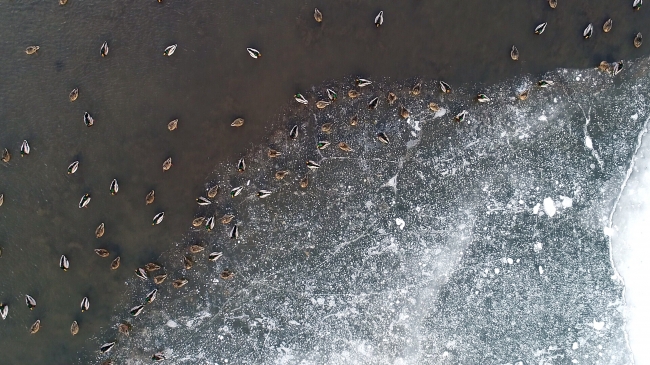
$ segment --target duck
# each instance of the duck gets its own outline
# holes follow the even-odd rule
[[[34,334],[38,332],[40,329],[40,320],[36,320],[32,325],[30,328],[30,334]]]
[[[319,109],[323,109],[331,104],[331,101],[327,101],[321,100],[316,103],[316,107]]]
[[[240,118],[237,118],[231,123],[231,127],[240,127],[244,125],[245,120],[243,118],[239,117]]]
[[[110,269],[113,270],[117,270],[120,266],[121,260],[120,256],[118,256],[111,262],[110,267]]]
[[[464,110],[462,111],[454,117],[455,121],[459,122],[463,122],[465,119],[468,113],[466,110]]]
[[[641,7],[643,3],[643,0],[634,0],[633,3],[633,9],[636,11],[640,10]]]
[[[230,235],[230,239],[238,239],[239,234],[239,230],[237,225],[234,225],[230,232],[229,237]]]
[[[173,44],[165,48],[164,53],[163,51],[164,56],[169,56],[173,55],[177,47],[177,44]]]
[[[411,89],[411,95],[416,96],[420,95],[420,93],[422,90],[422,81],[418,81]]]
[[[294,125],[290,130],[289,134],[289,138],[295,140],[297,139],[299,134],[298,125]]]
[[[272,194],[272,192],[268,190],[260,190],[257,192],[257,196],[260,198],[266,198]]]
[[[102,45],[100,49],[100,54],[102,57],[106,57],[108,55],[109,51],[109,47],[107,41],[105,41]]]
[[[592,36],[593,32],[593,25],[591,23],[584,29],[583,33],[583,37],[586,39],[588,39]]]
[[[211,187],[210,188],[207,192],[207,194],[208,198],[212,199],[216,197],[219,191],[219,186],[217,185],[215,185]]]
[[[610,64],[606,61],[601,61],[597,69],[604,72],[609,72],[610,68]]]
[[[2,206],[4,202],[4,194],[0,194],[0,206]],[[0,258],[1,256],[1,250],[0,252]]]
[[[409,118],[410,114],[410,113],[407,108],[403,107],[405,106],[400,105],[400,111],[399,113],[402,118],[405,119]]]
[[[101,248],[97,249],[95,249],[94,252],[99,256],[103,258],[109,257],[110,253],[108,250]]]
[[[103,344],[100,348],[100,352],[103,353],[107,353],[115,346],[115,342],[110,342]]]
[[[152,360],[155,361],[162,361],[166,359],[165,355],[161,352],[158,352],[152,355]]]
[[[202,246],[197,244],[194,244],[189,247],[189,252],[193,254],[196,254],[201,252],[205,250],[206,249]]]
[[[27,53],[25,54],[31,55],[37,53],[37,52],[40,48],[41,47],[36,45],[34,46],[28,46],[25,51]]]
[[[234,215],[230,214],[226,214],[221,218],[220,219],[220,223],[225,225],[230,223],[234,218]]]
[[[444,93],[451,93],[452,89],[451,89],[450,85],[443,81],[440,81],[439,83],[441,91]]]
[[[127,322],[123,322],[118,325],[118,332],[123,335],[128,336],[132,328],[131,324]]]
[[[379,98],[378,97],[374,97],[368,104],[368,108],[372,110],[377,108],[379,102]]]
[[[478,94],[477,97],[477,101],[480,103],[485,103],[490,101],[491,99],[484,94]]]
[[[205,226],[206,230],[211,231],[214,227],[215,223],[214,221],[214,217],[209,217],[205,223]]]
[[[6,163],[8,163],[11,159],[11,155],[8,149],[6,148],[4,148],[2,154],[2,161]]]
[[[387,135],[383,132],[379,132],[378,134],[377,132],[377,139],[381,142],[385,144],[387,144],[389,143],[389,139]]]
[[[233,278],[234,277],[234,273],[230,270],[228,269],[224,269],[221,273],[220,275],[221,279],[225,280],[229,280]]]
[[[119,191],[119,185],[116,179],[113,179],[110,185],[110,189],[111,195],[116,195]]]
[[[356,126],[358,123],[358,115],[353,115],[350,120],[350,125],[352,126]]]
[[[344,142],[340,142],[338,145],[339,149],[346,152],[351,152],[353,151],[351,147],[346,143]],[[308,166],[309,168],[309,165]]]
[[[330,142],[328,141],[319,141],[317,144],[317,149],[322,150],[326,149],[330,144]]]
[[[7,304],[1,303],[0,304],[0,317],[4,320],[7,318],[9,307]]]
[[[539,81],[538,82],[538,86],[542,88],[546,88],[555,84],[554,83],[552,80],[541,80]]]
[[[69,268],[70,264],[68,259],[65,255],[61,255],[59,263],[59,267],[64,271],[67,271]]]
[[[79,95],[79,90],[78,88],[74,88],[69,94],[69,98],[70,102],[72,102],[76,101]]]
[[[308,160],[306,163],[307,167],[310,169],[315,170],[321,167],[320,166],[318,163],[317,163],[311,160]]]
[[[129,313],[133,316],[136,317],[141,313],[144,308],[144,305],[139,305],[130,309]]]
[[[368,86],[373,83],[369,80],[361,78],[356,78],[355,81],[356,86],[360,88]]]
[[[70,174],[74,174],[78,169],[79,165],[79,161],[74,161],[68,166],[67,173]]]
[[[328,134],[331,133],[332,129],[332,123],[326,123],[321,126],[321,132]]]
[[[309,179],[308,176],[304,176],[301,180],[300,179],[299,186],[304,189],[308,187],[309,183]]]
[[[205,221],[205,217],[197,217],[192,220],[192,227],[201,227]]]
[[[545,30],[547,25],[547,22],[544,22],[535,27],[535,31],[534,29],[535,34],[541,35]]]
[[[527,100],[527,99],[529,95],[529,90],[527,89],[518,94],[518,99],[522,101]]]
[[[246,165],[244,157],[243,157],[241,158],[240,158],[237,164],[237,170],[240,172],[244,172],[246,169]]]
[[[154,289],[148,293],[145,298],[145,304],[150,304],[156,299],[157,295],[158,289]]]
[[[321,23],[323,19],[323,16],[321,12],[318,8],[315,8],[314,13],[314,20],[315,18],[316,22]]]
[[[280,156],[281,154],[282,153],[274,149],[270,148],[269,149],[267,154],[269,158],[276,158]]]
[[[374,22],[377,28],[378,28],[382,25],[384,20],[383,15],[383,11],[380,11],[376,17],[375,16]]]
[[[516,46],[514,45],[513,44],[510,54],[512,60],[517,61],[519,58],[519,52]]]
[[[188,282],[188,280],[186,279],[177,279],[172,282],[172,286],[177,289],[181,288],[187,284]]]
[[[358,98],[357,97],[361,94],[359,92],[353,89],[352,89],[348,91],[348,97],[352,99]]]
[[[391,92],[389,92],[387,96],[387,100],[390,106],[391,105],[397,100],[397,97],[395,93]]]
[[[328,98],[332,101],[336,101],[338,98],[338,94],[333,90],[329,88],[327,88],[326,91]]]
[[[178,125],[179,119],[174,119],[168,123],[167,127],[169,131],[173,131],[177,129]]]
[[[147,272],[142,268],[137,268],[135,271],[135,275],[142,280],[146,280],[147,278]]]
[[[73,336],[77,334],[78,334],[79,330],[79,326],[77,322],[78,321],[73,321],[71,327],[70,326],[70,331]]]
[[[259,58],[262,56],[260,52],[256,49],[252,48],[247,48],[247,50],[250,56],[255,59]]]
[[[613,71],[613,75],[615,76],[623,70],[623,62],[622,60],[618,62],[614,65]]]
[[[610,17],[603,25],[603,31],[606,33],[610,32],[612,28],[613,24],[613,21]]]
[[[159,224],[163,221],[165,212],[158,212],[153,218],[152,226],[153,225],[157,225]]]
[[[36,301],[33,297],[29,295],[25,295],[25,300],[27,307],[31,310],[33,310],[36,306]]]
[[[203,206],[209,205],[213,203],[212,202],[206,198],[201,196],[202,197],[197,198],[196,200],[198,204],[198,205]]]
[[[162,166],[163,170],[164,171],[168,171],[172,166],[172,158],[170,157],[164,161]]]
[[[294,99],[301,104],[307,105],[308,103],[307,99],[300,93],[298,93],[294,95]]]
[[[233,188],[230,193],[231,197],[233,198],[239,195],[243,190],[243,186],[240,186]]]
[[[151,262],[150,262],[145,265],[144,264],[144,269],[148,272],[152,272],[161,269],[161,266],[155,263]]]
[[[221,252],[211,252],[208,257],[208,260],[213,262],[216,261],[223,256],[223,253]]]
[[[550,8],[555,9],[557,6],[557,0],[548,0],[548,1]]]
[[[153,280],[156,285],[162,284],[165,280],[167,278],[167,274],[162,274],[153,277]]]
[[[81,199],[78,206],[80,207],[78,208],[86,208],[91,200],[90,194],[88,193],[86,193]]]
[[[430,102],[428,105],[429,109],[434,113],[439,111],[440,109],[440,107],[434,102]]]
[[[21,145],[20,152],[21,153],[21,157],[24,156],[29,155],[31,150],[29,144],[27,140],[24,140]]]
[[[145,200],[146,205],[152,204],[154,202],[155,198],[155,190],[152,190],[146,195]]]
[[[89,300],[87,297],[84,297],[81,302],[80,307],[82,312],[90,310],[89,309],[89,305],[90,307]]]
[[[68,0],[59,0],[59,3],[61,6],[66,5]]]
[[[84,122],[84,123],[87,127],[91,127],[94,123],[94,119],[88,112],[84,112],[84,118],[83,116]]]
[[[635,48],[639,48],[642,44],[642,35],[639,31],[639,33],[637,33],[633,41],[634,46]]]

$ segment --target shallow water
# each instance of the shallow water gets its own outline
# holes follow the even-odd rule
[[[258,148],[274,130],[283,130],[296,119],[307,134],[330,113],[294,112],[291,96],[297,91],[324,96],[323,87],[336,85],[342,97],[353,74],[381,81],[370,90],[380,96],[399,85],[402,94],[418,79],[425,79],[425,91],[439,99],[430,80],[444,79],[454,85],[487,85],[516,75],[537,74],[561,67],[588,68],[603,60],[629,59],[648,54],[644,48],[633,49],[631,39],[636,31],[646,32],[647,12],[633,13],[629,6],[600,2],[561,3],[558,9],[550,10],[544,1],[491,4],[470,0],[459,6],[443,2],[372,3],[363,1],[334,4],[175,2],[70,2],[65,6],[38,1],[0,4],[3,34],[0,75],[0,147],[9,147],[14,159],[1,170],[0,192],[5,194],[5,203],[0,209],[0,241],[4,252],[0,262],[0,301],[10,304],[10,314],[0,327],[0,347],[5,363],[84,361],[95,356],[95,349],[115,332],[108,329],[121,319],[120,305],[132,302],[133,270],[165,253],[173,258],[172,243],[182,242],[196,210],[194,199],[201,194],[215,167],[223,180],[231,171],[220,168],[227,160],[230,167],[242,155]],[[365,146],[367,157],[359,175],[349,174],[344,160],[327,167],[332,180],[316,180],[317,191],[330,191],[329,199],[310,192],[294,209],[269,199],[267,208],[287,217],[289,208],[298,222],[307,222],[309,206],[333,204],[330,219],[337,218],[346,201],[337,201],[337,180],[378,174],[369,185],[385,182],[406,147],[391,143],[387,151]],[[343,128],[340,137],[363,146],[374,145],[372,121],[399,133],[393,112],[381,106],[379,115],[367,114],[362,136]],[[452,136],[456,128],[447,122],[440,130],[424,130],[421,138],[437,148],[426,152],[430,158],[457,157],[453,143],[469,140],[441,140],[440,136]],[[226,259],[238,264],[238,274],[248,260],[256,257],[252,235],[248,244],[238,244]],[[480,196],[465,197],[450,184],[443,193],[445,207],[475,205]],[[609,15],[616,21],[610,35],[597,31],[593,39],[584,42],[579,33],[590,20],[598,28]],[[264,220],[251,200],[251,211],[242,217],[242,240],[250,226],[260,228]],[[463,109],[469,95],[484,87],[468,88],[445,99],[453,110]],[[464,247],[453,244],[441,272],[456,266]],[[294,151],[302,157],[319,158],[313,152],[314,134]],[[322,222],[324,240],[339,236],[340,226]],[[18,148],[22,139],[28,139],[33,149],[29,157],[19,158]],[[378,9],[384,9],[387,22],[378,30],[371,25]],[[71,259],[71,271],[63,273],[56,265],[63,252]],[[78,199],[88,191],[94,197],[88,209],[78,210]],[[39,306],[30,313],[24,306],[24,294],[35,296]],[[535,24],[548,19],[549,27],[541,37],[531,34]],[[179,43],[178,52],[168,59],[161,55],[165,45]],[[100,259],[91,250],[104,246],[113,252],[111,259]],[[66,176],[65,168],[76,158],[82,162],[76,175]],[[166,211],[164,224],[153,227],[149,223],[155,212]],[[112,178],[119,179],[121,190],[117,196],[109,196],[108,187]],[[322,26],[315,23],[311,15],[315,5],[326,15]],[[244,52],[247,46],[259,48],[264,57],[255,61]],[[92,232],[100,222],[106,222],[107,235],[97,240]],[[97,121],[91,129],[82,124],[83,111],[90,112]],[[81,314],[78,305],[84,295],[91,299],[91,311]],[[144,194],[155,188],[157,200],[152,206],[144,206]],[[507,57],[512,43],[522,52],[519,63]],[[39,317],[43,327],[37,335],[28,335],[29,326]],[[108,270],[110,260],[118,254],[123,259],[119,271]],[[98,48],[105,39],[110,43],[110,55],[103,60]],[[26,56],[23,48],[34,43],[42,46],[37,55]],[[241,115],[247,122],[241,130],[229,127],[230,122]],[[82,331],[75,338],[69,335],[71,321],[78,320]],[[70,104],[67,95],[73,87],[80,87],[80,99]],[[171,155],[175,165],[164,174],[160,164]],[[179,130],[167,132],[166,123],[179,117]],[[525,82],[517,78],[514,86],[502,94],[508,97]],[[139,353],[144,345],[135,333],[133,351]],[[305,168],[289,154],[280,161]],[[297,176],[293,176],[285,194],[292,197]],[[393,218],[378,211],[375,218],[385,224]],[[413,104],[411,111],[426,114],[425,105]],[[626,156],[623,149],[615,165],[625,166]],[[342,120],[355,108],[365,105],[347,105]],[[414,195],[403,195],[405,210]],[[607,131],[593,130],[594,141]],[[581,83],[577,93],[592,92]],[[438,289],[443,283],[437,279],[429,284]],[[603,162],[615,154],[601,152]],[[442,165],[430,165],[429,171],[437,171]],[[418,167],[421,156],[410,168]],[[404,135],[393,142],[408,140]]]

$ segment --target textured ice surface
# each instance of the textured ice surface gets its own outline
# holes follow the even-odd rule
[[[248,168],[243,174],[236,171],[236,161],[218,168],[208,186],[219,182],[224,192],[241,185],[245,190],[235,199],[223,193],[199,215],[235,214],[234,222],[226,226],[218,224],[213,231],[193,230],[161,259],[171,279],[186,277],[190,284],[174,290],[168,281],[161,285],[157,300],[135,319],[128,319],[128,308],[141,302],[152,285],[134,280],[132,301],[116,309],[115,321],[130,320],[134,327],[130,337],[121,338],[112,355],[125,364],[149,363],[152,354],[163,350],[174,364],[626,364],[632,362],[624,333],[622,284],[610,262],[609,237],[604,234],[648,113],[647,98],[648,62],[630,63],[616,79],[595,70],[562,70],[543,76],[556,84],[541,90],[531,78],[516,79],[483,90],[493,101],[486,105],[471,100],[476,90],[456,90],[450,95],[441,94],[434,82],[425,82],[422,96],[409,96],[408,85],[373,84],[357,99],[342,98],[323,110],[315,110],[313,101],[325,98],[324,89],[310,90],[311,106],[282,117],[287,127],[271,136],[268,146],[261,146],[246,157]],[[190,270],[182,268],[182,257],[194,242],[208,246]],[[208,251],[224,251],[224,257],[213,263],[206,260]],[[374,95],[382,98],[377,110],[368,110],[366,104]],[[470,112],[465,123],[454,122],[452,117],[462,110]],[[299,125],[299,139],[291,141],[286,134],[293,125]],[[400,99],[389,107],[384,97],[392,89]],[[225,267],[235,272],[233,280],[223,280],[218,276]],[[398,103],[410,109],[410,119],[399,118]],[[269,146],[283,153],[278,159],[269,159],[266,154]],[[386,146],[375,138],[378,132],[386,132],[391,142]],[[514,95],[530,87],[529,99],[521,102]],[[234,223],[240,227],[239,240],[228,238]],[[316,150],[316,143],[324,139],[333,143],[325,150]],[[264,200],[255,196],[259,188],[274,192]],[[319,162],[319,170],[307,171],[306,160]],[[336,147],[338,142],[346,142],[354,151],[345,152]],[[443,108],[435,114],[427,106],[433,100]],[[324,123],[333,123],[331,135],[320,131]],[[282,181],[273,176],[278,170],[290,171]],[[297,182],[308,175],[309,186],[302,190]],[[348,83],[336,87],[341,96],[348,90]],[[359,123],[351,127],[349,119],[358,114]]]

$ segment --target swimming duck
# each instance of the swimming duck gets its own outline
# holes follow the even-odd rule
[[[299,134],[298,125],[294,125],[291,129],[289,135],[290,138],[294,140],[297,139]]]
[[[352,126],[356,126],[358,123],[358,115],[355,115],[351,117],[350,121],[350,125]]]
[[[352,89],[348,91],[348,97],[352,99],[358,98],[357,97],[361,94],[357,91]]]
[[[522,101],[527,100],[529,94],[529,90],[527,89],[518,94],[518,99]]]
[[[206,230],[211,231],[214,227],[215,223],[214,221],[214,217],[209,217],[205,223],[205,226]]]
[[[534,29],[535,34],[541,35],[545,30],[547,25],[547,22],[544,22],[535,27],[535,31]]]
[[[155,361],[162,361],[166,359],[165,355],[161,352],[158,352],[153,355],[152,356],[152,360]]]
[[[229,237],[230,235],[230,239],[238,239],[239,231],[238,226],[236,225],[234,225],[230,232]]]
[[[69,165],[67,170],[68,174],[74,174],[78,169],[79,165],[79,161],[75,161]]]
[[[209,205],[213,203],[212,202],[206,198],[201,196],[202,197],[197,198],[196,200],[198,204],[198,205],[203,206]]]
[[[228,269],[224,269],[221,273],[220,275],[221,279],[225,280],[229,280],[233,278],[234,277],[234,273],[230,270]]]
[[[36,300],[32,297],[30,295],[26,295],[25,297],[25,301],[28,308],[31,310],[36,307]]]
[[[485,103],[490,101],[491,99],[484,94],[478,94],[477,97],[477,101],[480,103]]]
[[[111,270],[117,270],[120,266],[121,260],[120,256],[118,256],[111,262],[110,267]]]
[[[606,33],[611,31],[613,25],[613,21],[610,17],[604,24],[603,27],[603,31]]]
[[[243,188],[243,186],[239,186],[234,188],[233,188],[230,193],[231,197],[233,198],[237,196],[242,192]]]
[[[177,44],[173,44],[165,48],[164,52],[164,56],[169,56],[173,55],[177,47]]]
[[[66,2],[69,0],[59,0],[59,4],[62,6],[68,3]]]
[[[639,31],[639,33],[637,33],[634,39],[633,43],[635,48],[639,48],[642,44],[642,35]]]
[[[389,139],[385,133],[383,132],[379,132],[377,135],[378,140],[383,143],[386,144],[390,143],[389,142]]]
[[[417,83],[411,88],[410,93],[415,96],[419,95],[421,92],[422,82],[420,81]]]
[[[323,16],[319,9],[317,8],[315,8],[314,13],[314,18],[318,23],[322,22],[323,18]]]
[[[142,311],[144,309],[144,305],[139,305],[134,307],[129,311],[131,315],[135,317],[139,315]]]
[[[142,268],[137,268],[135,271],[136,276],[142,280],[146,280],[147,278],[147,272]]]
[[[157,213],[153,218],[152,226],[153,225],[157,225],[161,223],[163,221],[164,217],[164,212],[159,212],[161,213]]]
[[[156,289],[154,289],[148,293],[145,298],[145,304],[149,304],[153,302],[156,298],[158,290]]]
[[[40,48],[40,46],[28,46],[25,51],[27,53],[25,54],[31,55],[36,53]]]
[[[548,1],[550,8],[555,9],[557,6],[557,0],[548,0]]]
[[[246,169],[246,165],[244,157],[243,157],[241,158],[240,158],[237,164],[237,168],[239,172],[244,172]]]
[[[167,277],[167,274],[163,274],[155,276],[154,276],[153,280],[156,285],[158,285],[164,282]]]
[[[443,81],[440,81],[440,88],[443,93],[451,93],[451,89],[450,85]]]
[[[146,205],[152,204],[154,202],[155,198],[155,192],[156,191],[152,190],[146,195],[145,200]]]
[[[78,88],[74,88],[70,93],[69,96],[69,100],[72,102],[76,101],[79,95],[79,91]]]
[[[330,142],[326,141],[319,141],[317,144],[317,149],[322,150],[327,148],[330,144]]]
[[[116,342],[110,342],[103,344],[100,348],[100,352],[102,353],[106,353],[108,352],[114,347],[115,343]]]
[[[383,11],[380,11],[376,17],[375,16],[374,22],[377,28],[378,28],[382,25],[384,20],[383,17]]]
[[[615,76],[622,71],[623,67],[623,62],[622,60],[618,62],[614,65],[613,71],[613,75]]]
[[[163,170],[164,171],[165,171],[169,170],[172,166],[172,160],[170,156],[169,158],[165,160],[162,166]]]
[[[315,170],[321,167],[320,166],[318,163],[317,163],[311,160],[308,160],[306,163],[307,167],[310,169]]]
[[[70,331],[73,336],[77,334],[78,334],[79,330],[79,326],[77,322],[78,321],[73,321],[71,327],[70,326]]]
[[[107,42],[105,41],[102,45],[100,49],[100,53],[102,57],[106,57],[108,55],[109,51],[109,47]]]
[[[95,233],[97,238],[101,238],[104,235],[105,231],[105,226],[103,222],[96,228],[96,229]]]
[[[261,53],[257,50],[253,48],[247,48],[247,50],[249,54],[252,58],[256,59],[260,57],[261,57]]]
[[[171,121],[170,121],[167,126],[169,131],[173,131],[177,129],[179,119],[175,119]]]
[[[90,310],[89,309],[89,301],[87,297],[84,297],[81,302],[80,307],[82,312]]]
[[[110,185],[110,189],[111,195],[114,195],[118,193],[119,191],[119,185],[116,179],[113,179]]]
[[[95,249],[94,252],[99,256],[103,258],[105,258],[109,256],[110,255],[109,251],[105,249],[99,248],[100,249]]]
[[[338,145],[339,149],[346,152],[351,152],[353,151],[350,146],[346,143],[344,142],[340,142]]]
[[[218,185],[214,185],[208,190],[207,194],[208,198],[212,199],[215,198],[219,191],[219,187]]]
[[[194,227],[198,227],[202,226],[205,221],[205,217],[198,217],[194,219],[193,218],[192,225]]]
[[[270,148],[269,149],[267,154],[269,158],[276,158],[280,156],[281,154],[282,153],[278,151]]]
[[[5,320],[8,314],[8,312],[9,306],[3,303],[0,303],[0,317],[4,320]]]
[[[368,104],[368,108],[371,109],[376,109],[377,105],[378,106],[379,99],[378,97],[374,97]]]
[[[643,2],[642,0],[634,0],[633,3],[633,9],[636,11],[640,10],[641,6],[642,6]]]
[[[6,148],[4,148],[2,154],[2,161],[6,163],[8,163],[10,161],[11,157],[11,155],[8,149]]]
[[[463,122],[465,119],[468,113],[466,110],[464,110],[458,114],[454,117],[455,121],[459,122]]]
[[[230,214],[226,214],[220,219],[220,223],[225,225],[230,223],[234,218],[234,215]]]
[[[85,125],[89,127],[93,125],[94,124],[94,120],[91,115],[87,112],[85,112],[84,115],[84,121]]]
[[[2,206],[4,202],[4,194],[0,194],[0,206]],[[1,256],[1,250],[0,252],[0,258]]]
[[[369,85],[373,83],[369,80],[361,78],[357,78],[356,80],[355,78],[355,83],[357,87],[364,87]]]
[[[30,328],[30,334],[34,334],[38,332],[40,328],[40,320],[36,320],[32,326]]]
[[[584,29],[583,33],[583,37],[586,39],[588,39],[592,36],[593,32],[593,25],[591,23]]]
[[[193,254],[196,254],[201,252],[204,251],[205,248],[203,246],[196,244],[194,244],[189,247],[189,252]]]
[[[299,183],[300,187],[304,189],[305,188],[307,188],[309,183],[309,179],[308,176],[306,176],[302,178]]]
[[[408,110],[404,106],[400,105],[400,111],[399,113],[402,118],[405,119],[409,118],[410,114]]]
[[[307,105],[308,103],[307,99],[302,95],[302,94],[298,93],[294,95],[294,99],[298,102],[302,104]]]
[[[231,123],[231,127],[239,127],[243,126],[245,121],[244,119],[240,117],[241,118],[237,118]]]
[[[145,264],[144,268],[147,272],[151,272],[159,270],[161,267],[161,266],[155,263],[152,262]]]
[[[510,53],[511,59],[516,61],[517,60],[519,59],[519,52],[516,46],[513,45]]]
[[[258,197],[261,198],[266,198],[271,195],[272,192],[268,190],[259,190],[257,193]]]
[[[87,206],[91,200],[90,194],[86,193],[81,199],[78,206],[80,207],[78,208],[83,208],[87,207]]]
[[[328,134],[331,133],[332,127],[332,123],[326,123],[321,126],[321,132]]]
[[[316,107],[319,109],[323,109],[331,104],[331,101],[325,101],[321,100],[316,103]]]
[[[333,90],[329,88],[325,90],[327,91],[326,92],[328,96],[328,97],[331,101],[335,101],[339,98],[338,97],[337,93]]]
[[[550,80],[542,80],[538,81],[538,86],[542,88],[545,88],[554,85],[554,82]]]
[[[428,105],[429,109],[433,112],[437,112],[441,109],[440,108],[435,102],[430,102]]]
[[[64,271],[66,271],[70,268],[69,267],[70,264],[68,259],[65,255],[61,255],[59,264],[60,268]]]
[[[186,279],[177,279],[172,282],[172,286],[175,288],[181,288],[184,286],[188,283],[188,280]]]
[[[390,106],[391,105],[397,100],[397,97],[395,93],[391,92],[389,92],[387,96],[387,100]]]
[[[28,140],[24,140],[21,145],[21,146],[20,150],[21,156],[29,155],[30,151],[30,147],[27,141]]]
[[[216,261],[223,256],[223,253],[221,252],[211,252],[208,257],[209,261]]]

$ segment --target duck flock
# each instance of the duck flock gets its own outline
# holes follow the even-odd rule
[[[192,224],[194,228],[212,231],[217,223],[227,226],[228,238],[239,239],[240,227],[236,214],[229,212],[217,216],[214,210],[211,215],[203,215],[193,218]],[[316,97],[311,102],[309,97],[302,93],[295,93],[294,98],[295,102],[306,107],[315,106],[317,110],[334,107],[333,103],[340,99],[339,92],[328,87],[325,92],[326,97],[320,100]],[[162,273],[163,268],[159,263],[151,262],[135,270],[135,276],[144,281],[150,280],[157,286],[162,286],[168,277],[168,273]],[[409,110],[400,103],[397,93],[389,92],[384,96],[374,96],[367,101],[368,110],[376,109],[383,102],[394,107],[401,118],[406,119],[410,116]],[[216,206],[221,187],[217,184],[207,187],[205,194],[195,200],[200,207]],[[370,80],[358,77],[354,79],[353,85],[343,93],[350,99],[362,98],[363,90],[372,84]],[[194,257],[205,251],[205,246],[194,244],[187,248],[187,254],[182,256],[183,267],[187,270],[191,269],[195,261]],[[310,174],[321,167],[319,161],[308,160],[303,162],[307,172],[298,180],[300,188],[305,189],[309,188]],[[129,310],[130,315],[134,317],[142,313],[148,305],[156,299],[158,291],[156,287],[145,296],[142,301]],[[324,150],[332,145],[344,152],[354,153],[353,148],[346,142],[334,142],[324,139],[319,141],[314,148]],[[615,76],[623,70],[623,61],[612,63],[603,60],[597,67],[601,71]],[[234,199],[240,196],[245,189],[244,185],[227,187],[227,199]],[[296,123],[287,130],[286,135],[289,141],[299,140],[300,126]],[[31,147],[26,139],[20,143],[19,152],[22,158],[30,155]],[[186,278],[179,276],[170,281],[173,288],[179,289],[189,283]],[[382,144],[390,144],[391,138],[388,132],[380,131],[376,134],[377,141]],[[92,199],[91,193],[85,193],[81,198],[78,205],[80,209],[88,208]],[[120,334],[128,334],[133,327],[127,320],[116,326]],[[436,85],[442,94],[452,93],[452,87],[444,81],[437,81]],[[255,194],[260,200],[273,196],[273,189],[259,189]],[[24,302],[28,310],[35,309],[37,302],[35,298],[26,293]],[[269,147],[266,154],[269,159],[275,159],[283,155],[284,151]],[[582,36],[587,40],[593,37],[595,30],[594,25],[590,23],[585,27]],[[423,87],[423,82],[417,82],[407,93],[412,96],[419,96]],[[67,174],[75,174],[82,166],[79,161],[72,161],[67,168]],[[59,268],[66,271],[70,269],[70,261],[65,255],[60,255]],[[119,194],[119,184],[116,178],[107,185],[111,195]],[[459,123],[464,122],[469,114],[466,110],[460,110],[454,115],[454,120]],[[105,343],[99,349],[101,353],[108,353],[113,349],[117,342],[113,340]],[[10,148],[2,148],[2,162],[9,163],[13,157]],[[152,225],[162,224],[166,212],[160,211],[152,217]],[[174,55],[177,49],[177,44],[171,44],[163,50],[162,55],[168,57]],[[219,274],[222,280],[232,280],[236,273],[226,268]],[[9,303],[0,303],[0,316],[4,321],[7,317],[10,307]],[[99,57],[109,57],[109,41],[100,45]],[[83,116],[84,125],[91,128],[96,120],[86,111]],[[548,26],[548,22],[543,22],[532,29],[534,33],[541,36]],[[207,260],[214,262],[224,256],[222,252],[214,251],[207,254]],[[169,171],[173,166],[173,160],[170,156],[160,164],[163,171]],[[80,300],[80,310],[84,312],[90,310],[90,301],[87,296]],[[384,12],[380,11],[374,19],[374,26],[378,28],[384,24]],[[272,176],[277,180],[282,180],[292,172],[288,170],[278,170]],[[479,92],[474,100],[479,103],[490,103],[490,96]],[[262,53],[258,50],[250,47],[245,49],[253,59],[261,59]],[[69,102],[75,102],[83,94],[76,88],[69,93]],[[509,55],[513,61],[518,61],[520,57],[519,49],[513,44]],[[246,160],[243,156],[236,164],[237,172],[244,172],[247,168]],[[326,123],[320,126],[320,131],[326,137],[333,128],[333,123]],[[634,47],[641,48],[643,37],[639,31],[632,39]],[[145,205],[152,204],[156,198],[155,191],[151,190],[144,198]],[[112,255],[106,248],[96,248],[95,252],[99,257],[106,258]],[[536,87],[545,88],[554,86],[554,80],[539,80]],[[106,224],[102,223],[95,229],[95,235],[98,239],[105,234]],[[323,22],[326,16],[316,7],[313,15],[316,22]],[[610,32],[614,24],[612,19],[608,19],[601,28],[604,33]],[[231,127],[238,128],[244,127],[246,121],[242,118],[237,118],[231,123]],[[40,46],[32,45],[25,49],[26,55],[33,55],[39,52]],[[41,322],[38,318],[29,329],[30,333],[35,334],[40,330]],[[73,336],[80,332],[79,323],[75,321],[71,324],[70,331]],[[165,352],[158,352],[151,355],[152,360],[159,361],[165,360]],[[522,101],[527,99],[531,90],[528,88],[515,96]],[[110,268],[116,271],[120,266],[120,257],[118,256],[111,261]],[[177,130],[179,121],[175,119],[167,124],[168,131]],[[441,108],[436,102],[429,102],[429,109],[436,114]],[[641,8],[643,0],[632,0],[632,7],[635,11]],[[558,0],[548,0],[549,6],[554,9],[558,6]],[[358,116],[353,116],[348,123],[353,126],[359,122]],[[0,207],[4,203],[5,195],[0,193]],[[107,365],[114,364],[110,358],[101,363]],[[68,0],[60,0],[60,5],[65,5]]]

